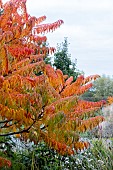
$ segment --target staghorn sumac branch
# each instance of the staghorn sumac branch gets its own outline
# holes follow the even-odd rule
[[[29,133],[29,131],[33,125],[34,125],[36,121],[34,121],[28,128],[21,130],[17,132],[13,132],[2,134],[0,134],[0,137],[6,136],[10,136],[18,134],[27,133]]]

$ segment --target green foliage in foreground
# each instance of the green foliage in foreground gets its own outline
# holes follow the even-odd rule
[[[105,142],[103,145],[103,140],[99,139],[95,139],[97,140],[92,140],[91,148],[85,151],[83,151],[74,156],[62,156],[56,153],[57,152],[47,147],[48,146],[44,143],[43,142],[38,144],[38,146],[35,146],[31,147],[31,149],[22,151],[14,152],[10,156],[6,153],[4,153],[5,156],[9,158],[12,162],[12,168],[11,166],[10,170],[113,170],[113,150],[112,146],[105,146]],[[1,169],[4,170],[5,170],[5,168]]]

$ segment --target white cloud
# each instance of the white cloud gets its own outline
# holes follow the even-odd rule
[[[31,9],[43,9],[45,8],[49,10],[49,8],[54,8],[58,10],[59,9],[63,10],[66,9],[66,10],[68,9],[83,10],[81,11],[88,10],[108,10],[112,8],[113,8],[113,1],[111,0],[68,0],[70,1],[66,0],[46,0],[48,1],[43,0],[39,1],[35,0],[29,0],[27,1],[28,7],[29,5]]]

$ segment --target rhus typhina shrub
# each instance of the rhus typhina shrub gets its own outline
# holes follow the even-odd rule
[[[63,22],[61,19],[51,24],[40,24],[47,18],[44,16],[38,18],[30,16],[27,12],[26,4],[26,0],[11,0],[4,4],[0,1],[1,12],[0,15],[0,137],[14,135],[22,140],[28,141],[26,140],[35,141],[35,144],[42,140],[46,142],[50,147],[55,149],[61,154],[74,154],[74,151],[85,149],[89,146],[89,143],[84,141],[80,141],[80,133],[97,126],[103,120],[103,116],[95,116],[95,111],[101,108],[105,103],[105,101],[91,102],[80,100],[79,96],[92,87],[91,81],[99,77],[98,75],[90,76],[86,78],[83,76],[78,77],[74,83],[73,81],[73,77],[68,77],[63,74],[61,70],[56,70],[44,62],[45,57],[50,53],[54,52],[54,47],[46,47],[45,44],[47,40],[45,33],[53,31],[59,27]],[[3,164],[5,161],[3,158]]]

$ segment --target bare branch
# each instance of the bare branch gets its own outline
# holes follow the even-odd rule
[[[30,126],[26,129],[20,130],[22,131],[8,133],[4,134],[0,134],[0,137],[5,136],[9,136],[17,134],[25,133],[29,133],[30,128],[31,128],[36,121],[35,121],[30,125],[32,126]]]
[[[6,120],[0,121],[0,123],[7,123],[13,120],[14,119],[9,119],[11,120]]]
[[[4,124],[4,125],[0,127],[1,129],[4,128],[8,128],[20,122],[18,121],[16,122],[12,123],[14,124],[7,125],[8,122]]]

